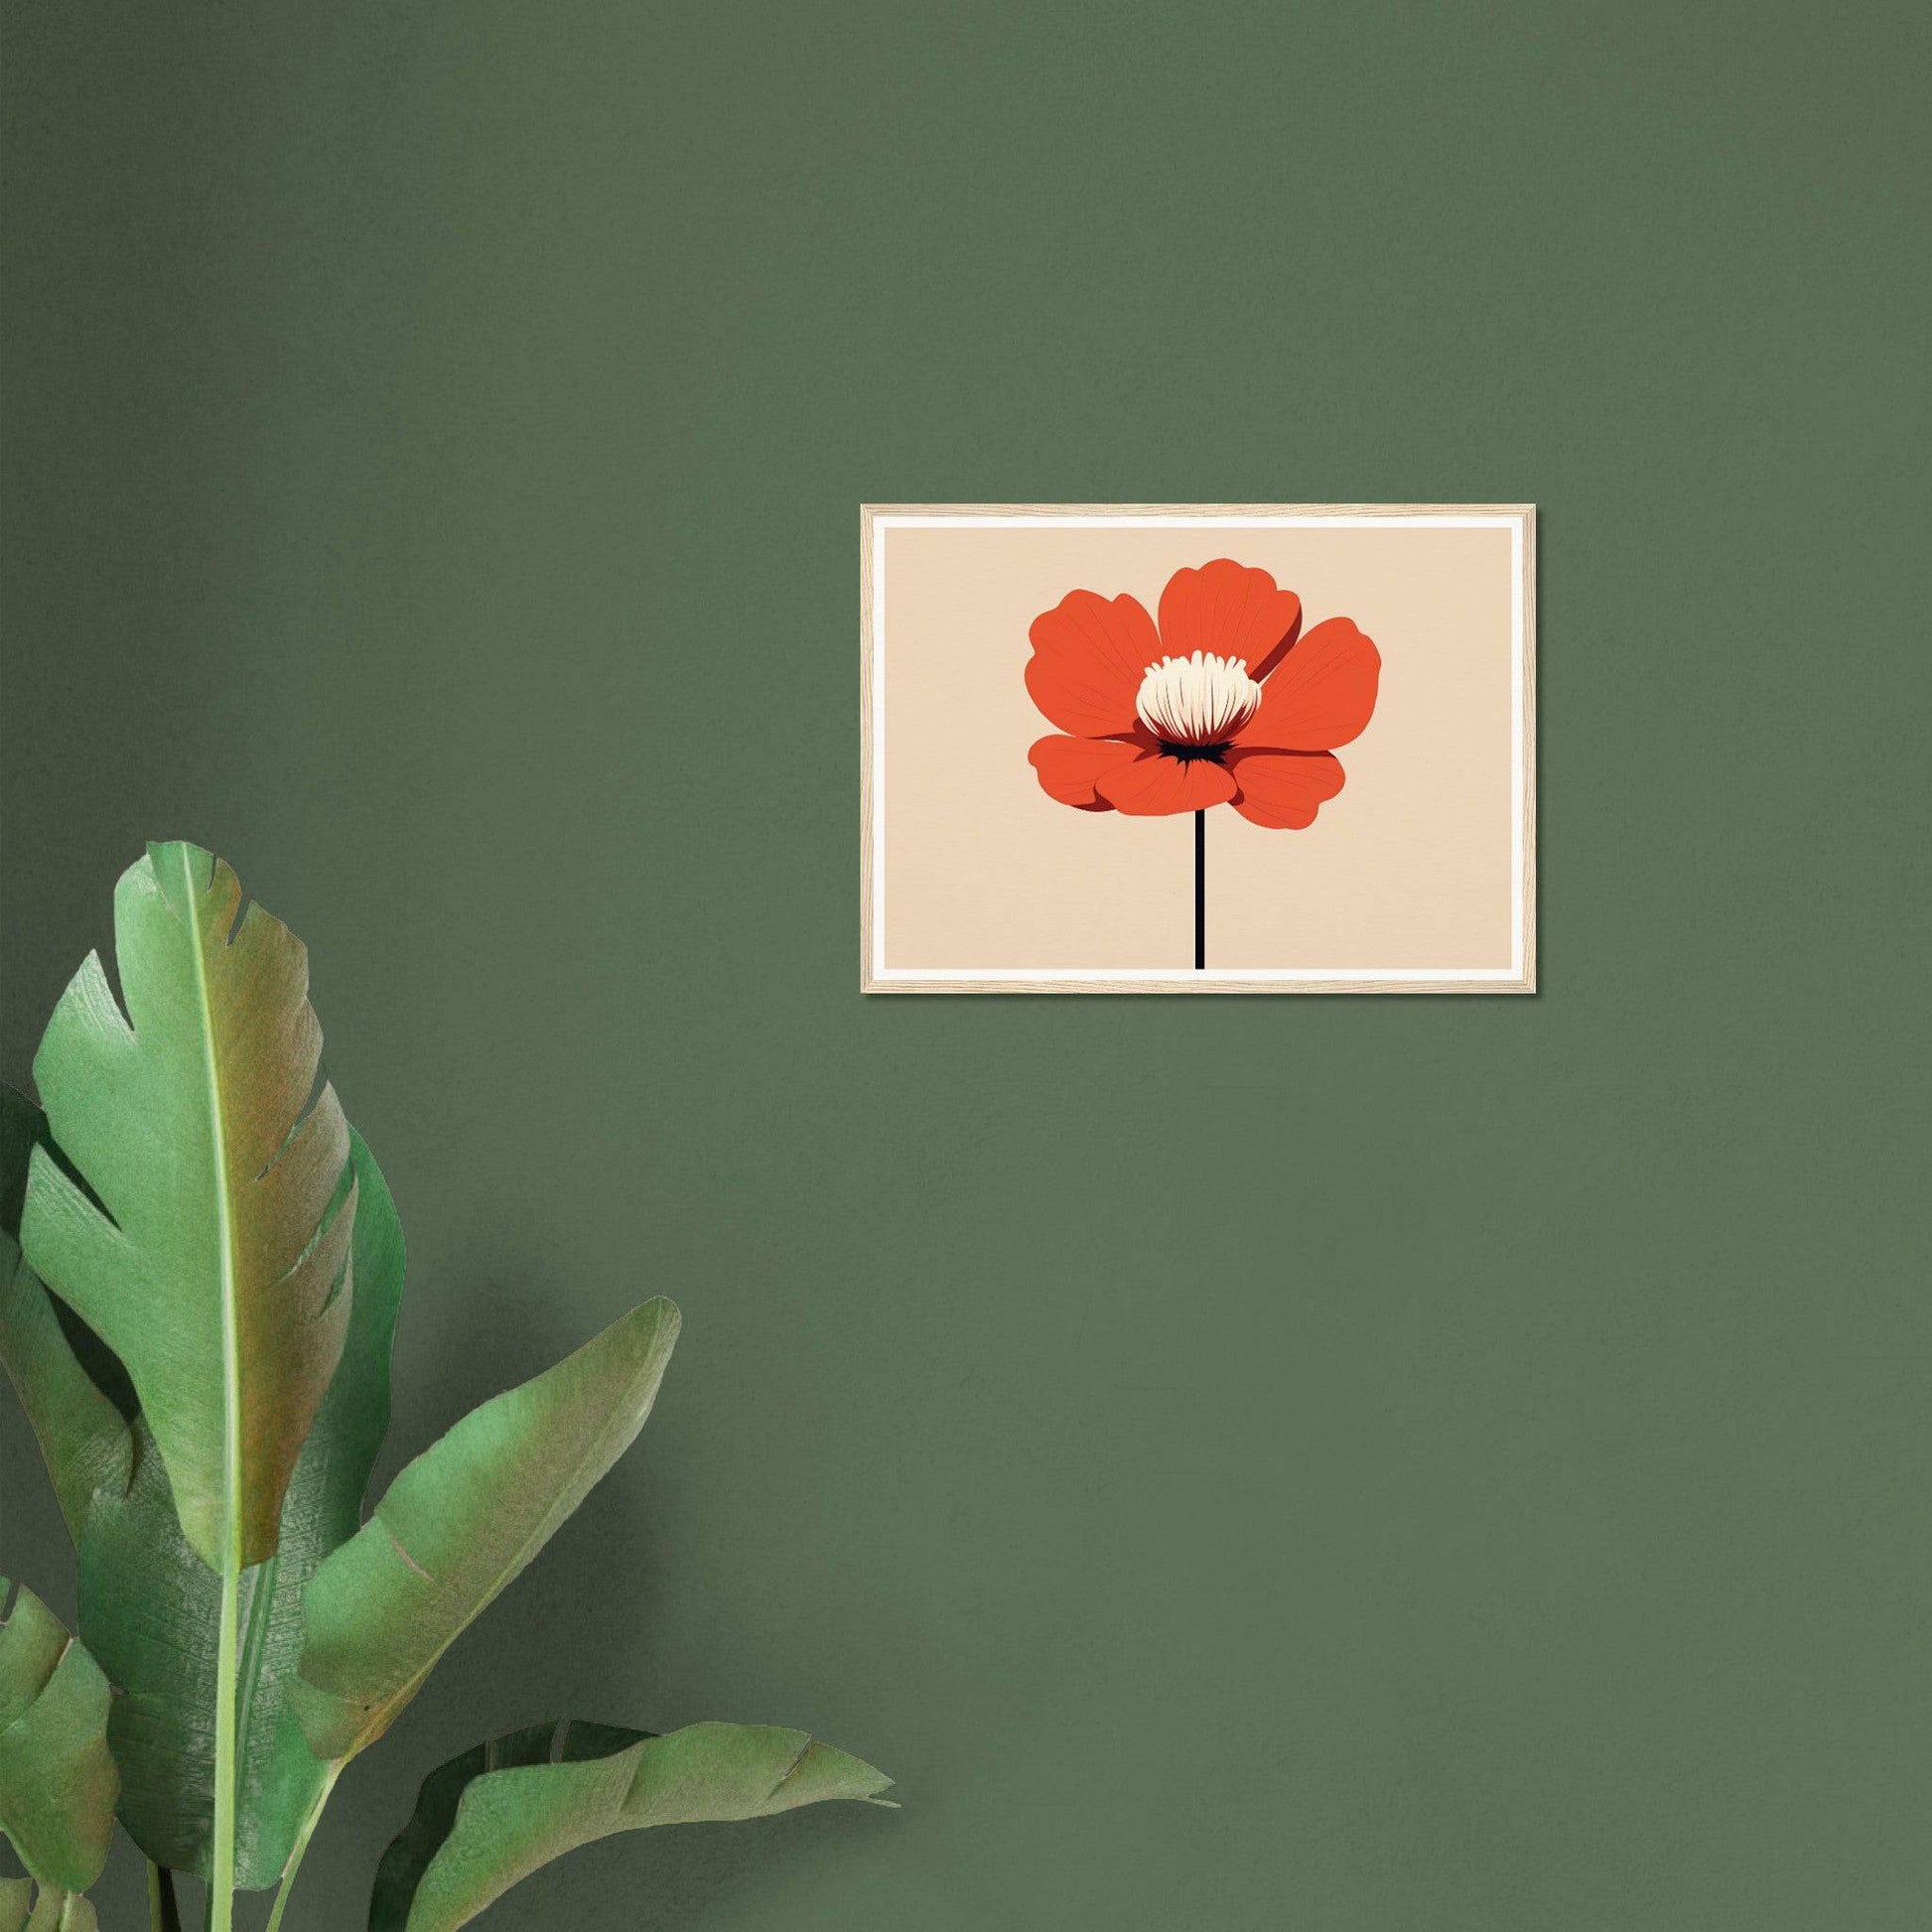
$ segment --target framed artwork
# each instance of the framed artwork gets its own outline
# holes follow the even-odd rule
[[[863,713],[862,988],[871,993],[1526,993],[1535,991],[1534,506],[1524,505],[867,505],[862,512]]]

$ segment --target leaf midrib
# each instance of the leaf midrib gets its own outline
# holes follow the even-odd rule
[[[185,845],[175,848],[185,891],[185,909],[193,959],[196,994],[202,1008],[204,1058],[214,1170],[223,1378],[223,1546],[221,1613],[215,1693],[215,1781],[208,1901],[208,1932],[230,1932],[232,1917],[237,1793],[238,1696],[235,1625],[244,1541],[240,1481],[240,1369],[235,1301],[233,1212],[218,1049],[207,978],[202,906]]]
[[[205,1071],[214,1166],[223,1384],[223,1500],[228,1562],[237,1577],[241,1568],[240,1448],[240,1386],[239,1347],[235,1304],[233,1208],[230,1193],[222,1084],[213,1009],[207,983],[201,901],[186,847],[177,846],[176,856],[183,882],[197,997],[201,1009]]]

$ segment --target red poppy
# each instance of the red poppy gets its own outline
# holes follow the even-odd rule
[[[1136,598],[1075,590],[1033,622],[1026,685],[1037,708],[1060,732],[1035,742],[1028,756],[1049,797],[1079,809],[1143,815],[1184,814],[1227,802],[1252,823],[1271,828],[1306,828],[1344,784],[1343,768],[1331,753],[1361,734],[1375,705],[1381,659],[1372,641],[1347,618],[1331,618],[1301,634],[1301,600],[1263,571],[1224,558],[1173,574],[1160,600],[1159,626]]]

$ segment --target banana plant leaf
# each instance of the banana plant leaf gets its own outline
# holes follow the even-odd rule
[[[0,1354],[41,1447],[69,1530],[77,1545],[95,1488],[124,1489],[130,1472],[132,1447],[126,1416],[102,1386],[124,1378],[105,1350],[69,1313],[67,1318],[23,1257],[18,1238],[32,1151],[50,1146],[44,1116],[36,1105],[12,1088],[0,1084]],[[91,1364],[79,1352],[90,1344]]]
[[[125,1364],[166,1466],[186,1539],[209,1568],[235,1570],[273,1556],[285,1489],[343,1348],[352,1295],[347,1276],[355,1194],[339,1186],[349,1155],[346,1123],[329,1086],[304,1115],[316,1079],[322,1034],[307,998],[307,950],[257,904],[243,914],[236,875],[197,846],[153,845],[115,888],[116,954],[127,1014],[124,1019],[97,954],[90,954],[57,1005],[34,1065],[54,1137],[88,1185],[80,1186],[43,1147],[33,1152],[20,1238],[29,1264]]]
[[[100,1875],[111,1836],[118,1779],[106,1738],[110,1692],[100,1668],[34,1593],[22,1587],[0,1630],[0,1824],[27,1870],[42,1887],[82,1892]],[[0,1579],[0,1604],[11,1587]]]
[[[95,1908],[89,1900],[77,1893],[64,1892],[55,1888],[42,1888],[31,1915],[24,1920],[24,1932],[97,1932],[98,1924]],[[6,1905],[0,1899],[0,1928],[6,1924]]]
[[[706,1722],[663,1735],[583,1723],[560,1723],[512,1732],[452,1759],[424,1781],[414,1817],[386,1852],[377,1872],[369,1920],[370,1932],[456,1932],[533,1870],[572,1850],[608,1836],[659,1825],[751,1819],[836,1798],[890,1804],[879,1796],[893,1781],[870,1765],[792,1729]]]
[[[248,1889],[277,1884],[299,1831],[327,1780],[328,1768],[309,1748],[287,1698],[303,1643],[302,1592],[328,1554],[356,1534],[370,1472],[389,1424],[391,1348],[405,1272],[402,1233],[389,1189],[365,1144],[351,1132],[351,1164],[358,1195],[352,1242],[353,1301],[343,1357],[289,1484],[277,1556],[241,1575],[238,1716],[237,1883]],[[116,1698],[107,1735],[123,1776],[120,1819],[139,1848],[158,1865],[207,1875],[214,1810],[214,1739],[207,1720],[215,1700],[219,1581],[189,1547],[178,1524],[165,1469],[142,1423],[135,1425],[138,1453],[131,1484],[97,1497],[80,1550],[80,1628],[84,1639],[123,1695]]]
[[[292,1698],[313,1751],[324,1759],[345,1760],[378,1738],[412,1698],[442,1653],[531,1560],[637,1435],[650,1410],[678,1332],[680,1316],[673,1304],[659,1297],[629,1312],[548,1372],[480,1406],[398,1474],[367,1524],[323,1563],[304,1593],[307,1638]]]

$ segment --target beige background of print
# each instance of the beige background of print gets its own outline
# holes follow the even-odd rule
[[[1304,599],[1305,624],[1348,615],[1375,640],[1384,658],[1380,698],[1368,730],[1340,753],[1348,782],[1308,831],[1265,831],[1224,807],[1207,814],[1207,969],[1507,969],[1512,947],[1512,606],[1516,595],[1509,528],[910,528],[874,527],[885,556],[884,964],[887,969],[1189,969],[1192,964],[1192,815],[1148,819],[1071,810],[1044,795],[1025,755],[1049,730],[1024,688],[1031,621],[1074,588],[1136,595],[1152,614],[1172,572],[1222,555],[1265,568]]]

